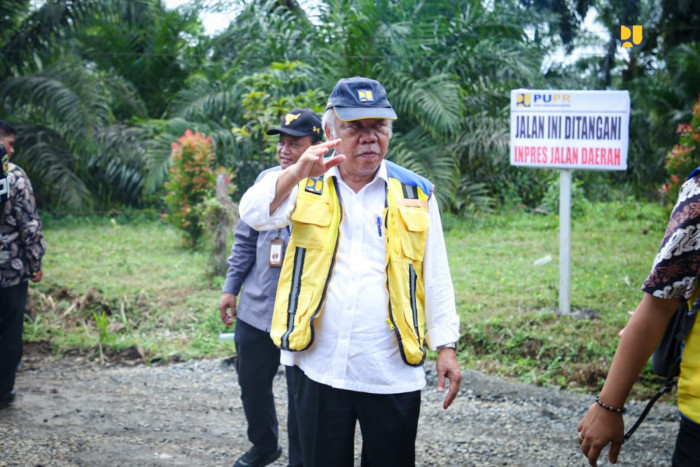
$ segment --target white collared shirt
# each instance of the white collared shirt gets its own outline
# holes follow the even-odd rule
[[[400,393],[422,389],[426,385],[424,368],[412,367],[402,361],[395,334],[388,324],[388,296],[386,288],[384,230],[382,221],[388,181],[386,165],[383,161],[375,178],[356,193],[344,183],[337,167],[330,169],[327,175],[336,177],[344,211],[337,256],[325,306],[315,322],[314,342],[307,350],[299,352],[281,351],[281,364],[298,366],[311,380],[337,388],[379,394]],[[426,312],[426,342],[434,349],[439,345],[457,341],[459,337],[459,319],[456,313],[454,294],[437,202],[434,195],[429,200],[430,226],[428,232],[424,265]],[[289,224],[297,193],[296,186],[273,215],[269,215],[269,207],[274,197],[279,172],[269,174],[245,193],[240,203],[241,219],[256,230],[276,229]]]

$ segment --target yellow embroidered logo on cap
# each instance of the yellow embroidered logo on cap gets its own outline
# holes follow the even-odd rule
[[[320,133],[320,128],[319,128],[315,126],[313,126],[312,129],[313,132],[316,133]]]
[[[285,117],[285,125],[289,125],[294,121],[298,119],[301,115],[302,114],[296,114],[288,113]]]
[[[361,102],[373,102],[374,100],[372,90],[358,90],[358,100]]]

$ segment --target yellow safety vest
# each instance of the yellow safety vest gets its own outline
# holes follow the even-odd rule
[[[690,333],[686,339],[684,345],[680,375],[677,388],[678,394],[678,407],[681,413],[696,423],[700,424],[700,326],[698,325],[700,318],[698,318]]]
[[[335,178],[321,176],[300,181],[295,210],[291,214],[293,227],[280,276],[272,321],[271,336],[274,344],[285,350],[302,351],[311,346],[314,338],[314,321],[322,312],[336,259],[342,219],[342,205]],[[387,322],[396,334],[402,359],[410,366],[419,366],[424,362],[427,352],[423,349],[425,321],[425,291],[423,275],[423,261],[429,224],[428,203],[433,187],[427,180],[393,163],[386,161],[389,178],[386,206],[384,210],[387,288],[389,298]]]

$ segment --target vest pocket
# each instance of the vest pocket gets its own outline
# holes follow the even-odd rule
[[[428,214],[425,210],[418,208],[398,207],[399,215],[403,228],[399,229],[400,244],[405,256],[417,261],[423,261],[427,236],[427,231],[429,224],[429,218]]]
[[[327,203],[313,202],[315,203],[304,203],[303,210],[298,207],[292,213],[291,218],[294,222],[294,238],[296,245],[306,248],[331,248],[326,245],[328,236],[330,222],[332,217],[331,206]],[[302,200],[298,199],[298,204]]]

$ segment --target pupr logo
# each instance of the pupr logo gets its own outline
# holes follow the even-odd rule
[[[635,25],[631,26],[621,25],[620,28],[620,39],[623,48],[630,48],[640,46],[642,42],[643,36],[643,27],[640,25]]]
[[[305,191],[315,194],[321,194],[323,190],[323,186],[324,182],[323,179],[323,175],[316,177],[309,177],[306,184]]]
[[[524,93],[520,94],[516,94],[516,107],[530,107],[531,103],[531,95],[529,94]]]
[[[359,102],[373,102],[374,100],[372,90],[362,90],[360,89],[356,92],[358,92],[358,98]]]

